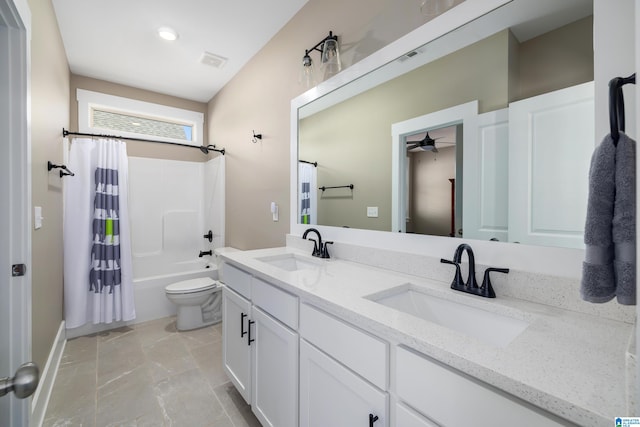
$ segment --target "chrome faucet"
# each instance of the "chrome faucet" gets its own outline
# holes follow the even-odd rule
[[[456,272],[450,288],[452,289],[489,298],[495,298],[496,296],[491,284],[489,273],[493,271],[504,273],[508,273],[510,269],[500,268],[490,268],[486,269],[482,285],[478,286],[475,275],[475,260],[472,248],[468,244],[464,243],[458,246],[454,254],[453,261],[441,259],[441,263],[453,264],[456,268]],[[463,281],[460,266],[462,255],[466,250],[469,261],[469,270],[466,282]]]
[[[330,241],[323,243],[320,233],[317,229],[313,228],[308,228],[303,234],[302,238],[307,239],[307,235],[311,232],[315,233],[317,237],[317,241],[314,239],[308,239],[314,242],[314,248],[311,256],[322,258],[330,258],[327,247],[328,244],[334,244]]]
[[[199,257],[202,257],[206,255],[212,256],[213,254],[212,255],[212,250],[208,250],[210,251],[200,251],[199,253]]]

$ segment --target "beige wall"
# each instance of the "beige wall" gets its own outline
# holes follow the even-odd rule
[[[304,50],[310,48],[332,31],[339,36],[345,65],[350,65],[412,30],[425,21],[417,12],[419,4],[412,0],[353,0],[346,2],[335,0],[311,0],[241,71],[222,91],[209,102],[209,142],[227,147],[226,166],[226,245],[244,249],[280,246],[285,243],[285,235],[289,230],[289,185],[290,101],[305,90],[297,82]],[[279,222],[273,222],[270,211],[272,200],[280,206]],[[263,139],[256,144],[251,143],[252,130],[263,134]],[[318,53],[312,53],[313,60],[319,62]]]
[[[43,228],[32,231],[32,352],[34,361],[43,369],[63,316],[63,271],[62,222],[62,181],[55,171],[47,172],[47,161],[62,163],[62,127],[69,127],[69,70],[58,27],[50,0],[41,1],[29,0],[32,17],[31,68],[31,90],[32,110],[31,114],[32,166],[32,196],[33,206],[42,206],[44,219]]]
[[[207,104],[148,91],[92,78],[72,74],[70,84],[70,131],[78,131],[78,106],[76,98],[77,88],[147,102],[204,113],[204,129],[207,129]],[[205,161],[209,158],[197,150],[192,148],[173,145],[134,141],[127,141],[127,152],[129,156],[179,160],[201,162]],[[203,143],[208,144],[208,135],[205,130]],[[216,153],[208,156],[215,156],[220,155]]]
[[[495,35],[419,68],[409,73],[307,118],[300,122],[300,157],[306,160],[318,162],[318,185],[342,185],[351,183],[355,185],[352,198],[320,198],[318,202],[318,224],[391,231],[391,124],[478,99],[480,111],[489,111],[505,107],[508,101],[508,54],[509,32],[505,30]],[[378,206],[379,218],[369,218],[366,215],[366,206]]]
[[[522,43],[518,47],[517,72],[518,77],[517,92],[512,96],[511,101],[522,99],[594,80],[593,22],[594,17],[590,16]]]
[[[407,231],[420,234],[444,236],[449,236],[451,231],[452,201],[452,187],[450,179],[456,179],[456,146],[439,148],[437,153],[422,151],[411,153],[410,160],[411,179],[410,212],[411,224],[407,223]]]

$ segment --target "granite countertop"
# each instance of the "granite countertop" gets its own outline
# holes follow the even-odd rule
[[[517,299],[501,297],[488,299],[451,290],[448,283],[436,281],[337,259],[321,260],[296,249],[284,247],[249,251],[217,251],[222,259],[272,283],[310,303],[377,335],[393,344],[405,345],[463,372],[581,426],[610,425],[614,417],[626,414],[625,356],[632,330],[630,324]],[[364,297],[407,284],[413,284],[431,295],[526,321],[530,325],[512,341],[502,348],[456,331],[382,305]],[[277,257],[289,253],[320,266],[316,268],[288,271],[260,260],[265,257]]]

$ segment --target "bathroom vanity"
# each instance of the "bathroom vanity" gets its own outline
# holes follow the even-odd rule
[[[450,282],[430,279],[341,259],[322,260],[292,246],[280,248],[222,253],[224,290],[223,350],[225,371],[264,426],[359,425],[382,426],[492,426],[501,425],[550,426],[571,425],[590,426],[609,425],[614,417],[626,413],[625,354],[632,331],[632,316],[610,319],[504,296],[500,284],[496,286],[497,299],[487,299],[450,290]],[[431,301],[456,314],[446,319],[446,312],[429,319],[411,309]],[[427,315],[431,311],[425,304],[419,309]]]

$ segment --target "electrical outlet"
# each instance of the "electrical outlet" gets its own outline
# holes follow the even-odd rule
[[[378,208],[377,206],[375,207],[367,207],[367,217],[373,218],[377,218],[378,216]]]

